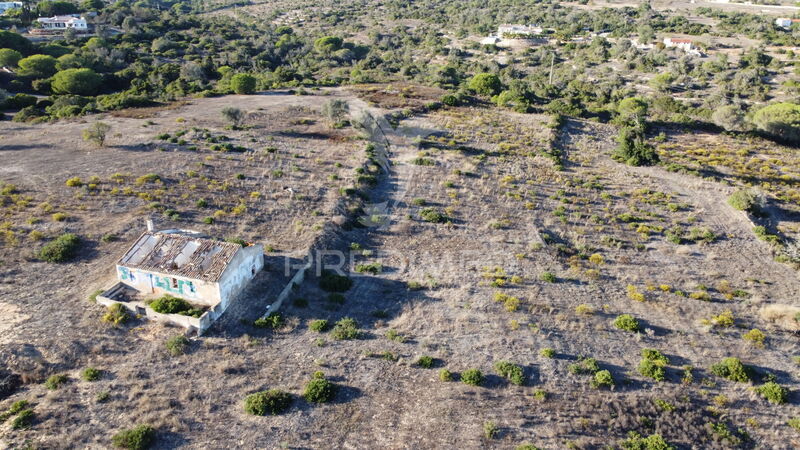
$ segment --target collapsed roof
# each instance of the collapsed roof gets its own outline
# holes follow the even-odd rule
[[[195,279],[213,282],[218,281],[236,253],[243,247],[237,244],[178,234],[146,231],[137,240],[119,260],[117,264],[125,267]]]

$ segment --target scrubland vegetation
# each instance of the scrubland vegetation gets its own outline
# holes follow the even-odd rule
[[[196,447],[509,448],[785,448],[800,438],[800,412],[795,399],[800,358],[796,340],[800,327],[800,156],[798,25],[782,30],[770,15],[740,4],[643,3],[637,7],[591,2],[303,2],[103,2],[44,1],[0,15],[0,110],[0,257],[0,447],[192,448]],[[265,244],[265,269],[204,337],[187,336],[116,305],[106,309],[94,302],[114,278],[114,262],[143,230],[147,217],[163,228],[193,229],[238,245]],[[88,36],[69,31],[46,37],[24,33],[35,16],[93,12]],[[537,24],[542,34],[512,48],[479,42],[502,23]],[[200,317],[206,309],[175,295],[147,298],[154,312]],[[277,312],[270,308],[310,247],[323,253]],[[664,46],[665,37],[689,38],[699,54]]]

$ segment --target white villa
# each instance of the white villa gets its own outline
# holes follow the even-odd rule
[[[0,14],[4,14],[7,11],[11,9],[16,9],[24,7],[22,2],[0,2]]]
[[[45,18],[38,18],[37,21],[41,25],[42,29],[50,31],[51,30],[64,30],[72,28],[78,31],[86,31],[88,28],[88,24],[85,17],[78,17],[71,15],[67,15],[63,16],[57,16]]]
[[[496,33],[484,38],[480,41],[482,45],[515,46],[524,46],[526,42],[530,44],[542,34],[543,29],[539,27],[531,25],[503,24],[499,26]]]
[[[800,19],[784,18],[779,18],[775,20],[775,25],[777,26],[788,30],[789,28],[790,30],[793,25],[793,24],[800,23]]]
[[[206,330],[227,308],[264,266],[264,254],[262,245],[243,246],[239,244],[203,238],[196,233],[184,230],[171,230],[153,231],[149,228],[133,244],[117,262],[116,269],[118,282],[97,297],[98,302],[108,306],[118,303],[137,314],[156,320],[175,324],[200,333]],[[147,306],[147,301],[165,294],[184,299],[194,306],[207,310],[199,318],[176,314],[165,314],[157,313]]]
[[[694,45],[691,39],[671,38],[664,38],[663,42],[666,48],[676,48],[681,50],[689,54],[697,56],[702,56],[701,51],[696,47]]]
[[[543,30],[539,27],[528,25],[516,25],[507,24],[498,26],[497,36],[501,38],[512,39],[516,38],[519,39],[523,39],[529,36],[533,36],[540,35]]]

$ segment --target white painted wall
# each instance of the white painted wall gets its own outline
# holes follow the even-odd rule
[[[218,283],[219,289],[219,298],[221,302],[222,312],[226,309],[234,297],[238,295],[264,266],[264,259],[263,246],[259,244],[245,247],[238,251],[227,267],[220,278]]]
[[[159,296],[165,294],[170,294],[190,301],[195,304],[211,307],[220,302],[219,289],[217,283],[208,282],[171,275],[129,268],[117,264],[117,276],[121,282],[134,288],[146,295]],[[177,283],[172,283],[173,278]]]

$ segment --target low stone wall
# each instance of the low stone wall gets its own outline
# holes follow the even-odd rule
[[[289,296],[296,285],[298,285],[304,281],[306,271],[313,266],[314,261],[313,256],[313,252],[309,251],[307,258],[308,258],[308,262],[296,272],[287,285],[283,289],[273,303],[268,306],[267,310],[264,314],[264,317],[279,310],[283,303]]]
[[[199,318],[176,314],[165,314],[156,312],[142,301],[137,300],[125,301],[115,300],[112,293],[117,291],[127,286],[122,283],[118,283],[96,297],[97,302],[106,306],[111,306],[114,304],[120,304],[133,313],[140,317],[144,316],[151,320],[164,323],[167,323],[186,328],[188,333],[195,333],[199,336],[208,329],[216,318],[223,313],[221,311],[217,311],[219,304],[207,311]]]

